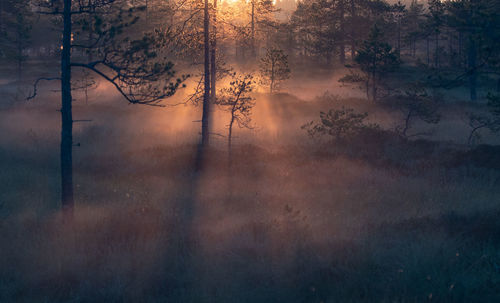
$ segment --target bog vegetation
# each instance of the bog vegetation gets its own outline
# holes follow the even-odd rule
[[[500,302],[500,137],[500,3],[496,0],[177,0],[1,0],[0,9],[0,302]]]

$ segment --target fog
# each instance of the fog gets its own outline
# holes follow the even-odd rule
[[[377,302],[500,302],[500,58],[495,50],[500,48],[500,6],[497,0],[390,1],[386,0],[283,0],[279,1],[213,0],[148,0],[76,1],[0,0],[0,303],[149,303],[164,302],[223,303],[288,302],[292,303]]]
[[[396,275],[402,270],[409,275],[432,276],[444,283],[454,274],[435,273],[426,253],[437,259],[435,250],[445,238],[447,245],[440,249],[445,259],[463,251],[451,229],[455,221],[441,218],[450,211],[458,217],[471,213],[496,211],[499,194],[495,177],[462,175],[461,168],[452,172],[438,168],[427,170],[422,174],[407,173],[395,167],[385,167],[340,151],[341,147],[329,147],[324,141],[310,138],[300,126],[316,118],[320,110],[347,105],[373,111],[372,120],[390,126],[396,119],[390,112],[375,108],[351,95],[352,89],[335,85],[333,76],[317,85],[298,80],[289,84],[289,92],[271,96],[262,92],[255,92],[256,104],[253,114],[253,129],[236,129],[232,165],[228,166],[226,140],[228,113],[215,109],[212,150],[207,170],[201,176],[192,173],[200,127],[200,108],[191,104],[162,107],[128,105],[105,82],[90,91],[87,101],[81,91],[75,94],[74,110],[75,120],[92,120],[74,124],[74,162],[76,203],[74,223],[68,227],[58,213],[58,170],[59,104],[52,86],[45,87],[36,100],[19,102],[1,111],[2,197],[2,237],[7,244],[2,250],[3,277],[13,282],[2,284],[4,300],[37,300],[41,298],[65,302],[75,296],[86,302],[113,300],[128,302],[162,300],[185,301],[250,302],[282,299],[314,301],[332,295],[362,301],[364,296],[374,298],[385,292],[385,282],[371,282],[370,289],[360,291],[357,283],[370,279]],[[410,239],[428,224],[435,226],[434,236],[419,244]],[[168,103],[180,103],[190,93],[188,87]],[[369,266],[381,266],[372,274],[366,274]],[[405,243],[393,246],[394,238]],[[326,86],[331,95],[324,96]],[[332,286],[343,280],[340,287]]]

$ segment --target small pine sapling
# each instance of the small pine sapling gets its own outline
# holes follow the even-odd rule
[[[290,78],[291,71],[288,64],[288,56],[280,49],[273,48],[267,50],[265,56],[261,58],[260,63],[260,72],[261,80],[262,84],[269,85],[270,93],[274,92],[278,88],[279,83]]]
[[[229,86],[220,90],[217,104],[231,115],[230,121],[228,125],[228,148],[230,152],[231,150],[233,127],[235,123],[241,128],[253,128],[251,124],[252,119],[251,118],[252,109],[255,105],[255,101],[254,97],[250,95],[254,89],[255,83],[253,75],[249,74],[240,76],[233,72],[232,80],[229,84]]]

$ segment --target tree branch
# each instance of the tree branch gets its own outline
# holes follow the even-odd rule
[[[39,82],[42,81],[47,81],[60,80],[62,79],[58,77],[56,78],[48,78],[42,77],[44,78],[39,78],[34,82],[33,87],[33,93],[29,96],[28,96],[26,100],[28,101],[33,99],[37,96],[38,86]]]

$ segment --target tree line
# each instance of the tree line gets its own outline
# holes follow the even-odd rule
[[[27,60],[33,47],[52,47],[58,51],[52,56],[60,71],[53,76],[36,78],[30,99],[36,96],[39,85],[44,81],[59,81],[61,86],[61,144],[60,148],[62,204],[69,209],[73,208],[72,156],[73,142],[72,131],[74,120],[72,114],[72,91],[76,89],[74,71],[82,69],[110,84],[130,103],[162,107],[191,77],[197,85],[192,96],[186,101],[202,105],[199,170],[210,143],[211,129],[211,112],[214,106],[219,106],[230,113],[228,146],[231,146],[232,128],[235,123],[242,127],[251,127],[250,111],[254,104],[251,94],[257,82],[267,85],[271,93],[279,89],[279,83],[290,77],[291,67],[299,69],[308,66],[325,66],[330,69],[345,68],[351,71],[340,80],[347,83],[362,83],[368,99],[375,101],[392,95],[406,101],[408,114],[424,116],[433,112],[427,88],[448,88],[467,86],[470,101],[477,101],[480,90],[489,90],[488,101],[494,109],[500,90],[500,56],[497,51],[500,41],[500,3],[495,0],[433,0],[390,3],[384,0],[299,0],[292,11],[285,12],[279,7],[291,7],[268,0],[229,1],[207,0],[5,0],[0,3],[0,60],[14,62],[20,79]],[[413,83],[402,92],[395,92],[387,78],[403,66],[410,66],[417,70]],[[56,34],[47,41],[33,41],[34,24]],[[497,120],[474,119],[479,127],[493,127]],[[229,86],[219,88],[218,83],[225,77],[231,78]],[[234,73],[234,65],[244,72]],[[496,91],[489,83],[496,80]],[[189,71],[178,76],[177,70]],[[330,118],[340,113],[328,113]],[[403,133],[407,132],[407,126],[402,128]]]

